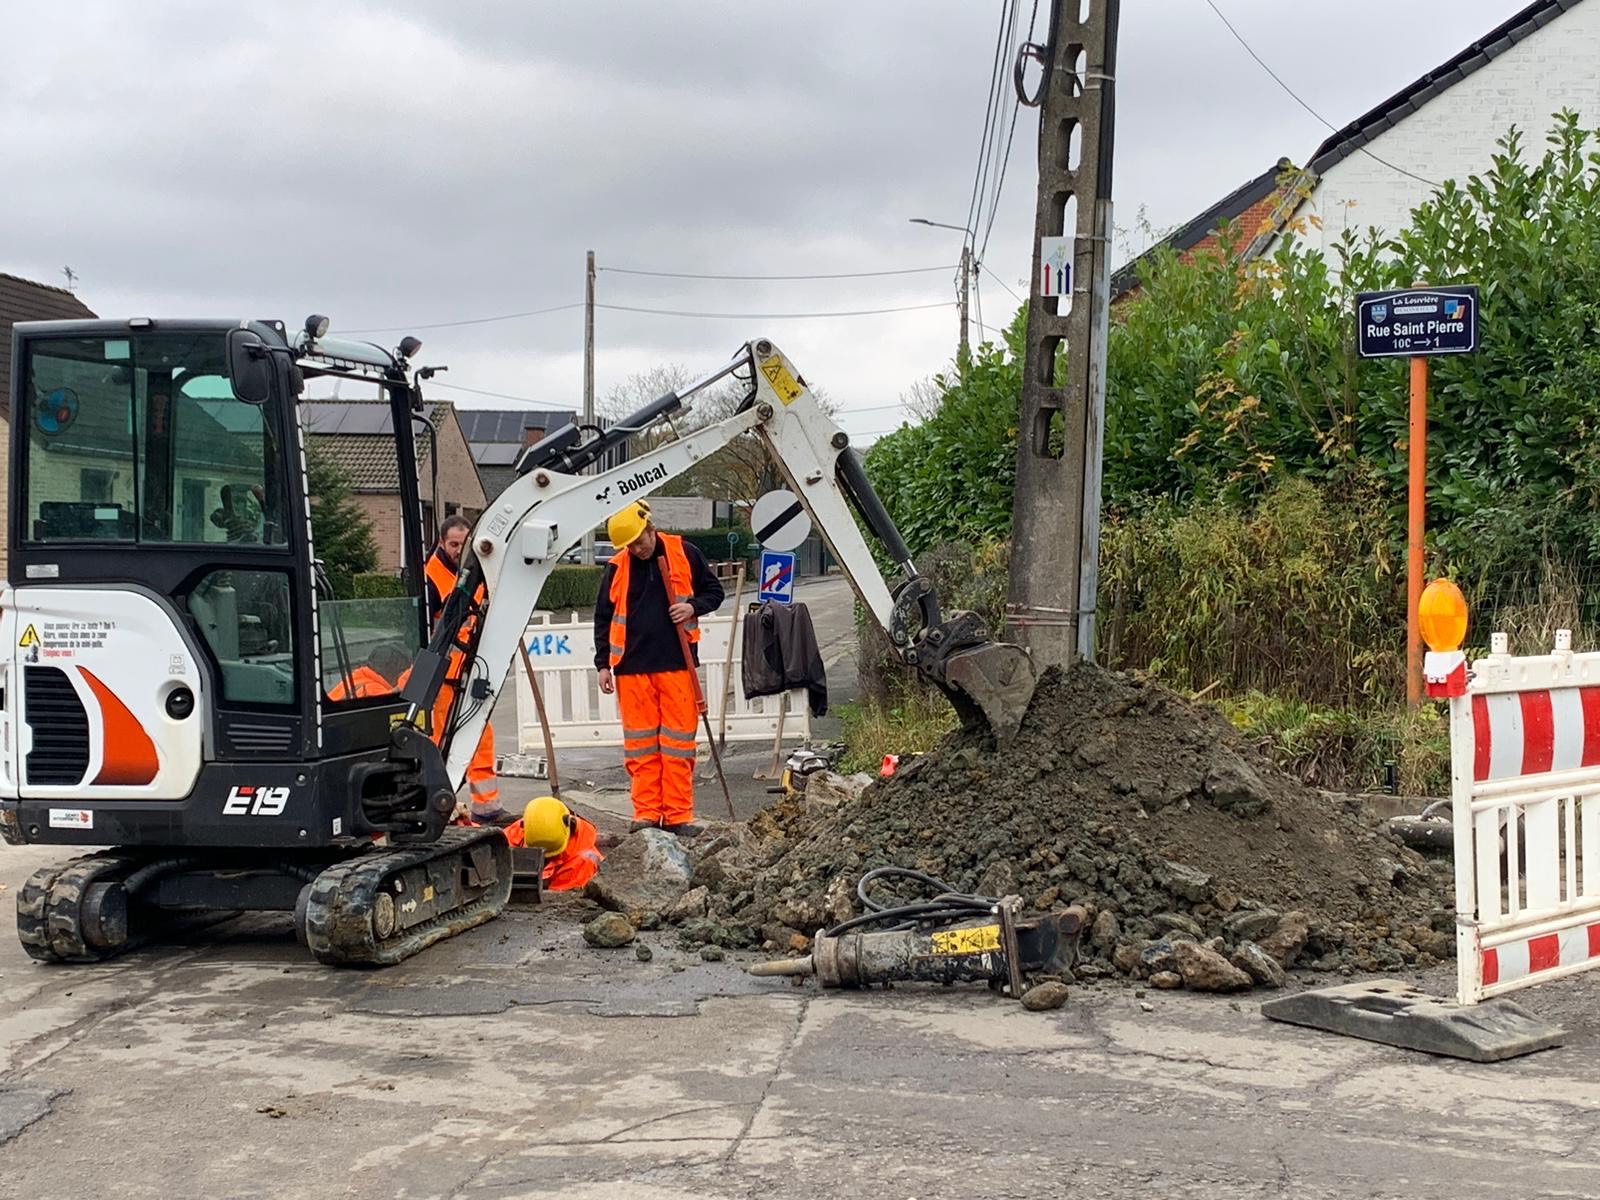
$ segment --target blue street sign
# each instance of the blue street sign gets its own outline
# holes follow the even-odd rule
[[[1472,352],[1477,348],[1479,337],[1478,311],[1479,305],[1478,287],[1468,285],[1357,294],[1358,353],[1360,357],[1423,356]]]
[[[759,597],[760,601],[773,600],[786,604],[792,603],[796,556],[791,552],[763,551],[758,578],[760,582]]]

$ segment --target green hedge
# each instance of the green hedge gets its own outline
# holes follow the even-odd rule
[[[543,587],[538,603],[539,609],[556,610],[592,608],[595,604],[604,566],[564,565],[555,568]]]
[[[380,599],[405,597],[407,593],[403,581],[395,575],[378,572],[358,573],[350,578],[349,598],[358,599]]]

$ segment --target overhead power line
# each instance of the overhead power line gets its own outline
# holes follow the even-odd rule
[[[341,330],[340,334],[370,334],[392,332],[411,332],[422,330],[457,327],[492,323],[582,308],[582,301],[539,309],[478,318],[421,324],[400,325],[387,327],[350,330]]]
[[[1247,53],[1278,85],[1287,94],[1309,114],[1333,133],[1339,133],[1340,129],[1332,124],[1299,95],[1260,57],[1213,0],[1203,0]],[[1356,148],[1371,159],[1402,175],[1437,189],[1439,184],[1386,160],[1363,146]]]
[[[545,411],[555,412],[570,411],[566,409],[553,408],[548,402],[511,394],[474,388],[470,386],[448,383],[436,377],[428,382],[428,388],[443,388],[488,397],[519,402],[532,405]]]
[[[639,276],[700,280],[745,281],[785,281],[830,280],[888,277],[956,270],[955,266],[937,266],[861,272],[806,274],[709,274],[674,272],[600,266],[596,271]]]
[[[982,270],[987,271],[992,278],[1009,294],[1020,304],[1024,302],[1022,297],[1015,292],[1006,282],[985,263],[980,260],[979,265]]]
[[[607,304],[596,304],[596,309],[656,315],[712,319],[755,320],[779,320],[851,317],[926,310],[949,307],[954,301],[947,300],[934,303],[860,310],[778,313],[738,313],[690,311]]]

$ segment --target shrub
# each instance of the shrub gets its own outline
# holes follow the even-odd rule
[[[594,607],[604,569],[602,565],[562,565],[554,568],[544,585],[537,604],[538,608],[548,610],[587,609]]]
[[[378,572],[364,572],[353,575],[350,580],[349,593],[352,599],[375,599],[402,598],[408,595],[403,580],[395,575]]]

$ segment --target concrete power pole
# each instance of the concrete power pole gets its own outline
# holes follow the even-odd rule
[[[596,272],[594,251],[587,251],[586,267],[583,422],[591,427],[595,422],[594,400],[595,286]],[[584,564],[593,564],[595,560],[595,532],[591,529],[586,531],[583,538],[580,558]]]
[[[964,242],[960,266],[959,336],[958,349],[958,361],[964,365],[970,357],[969,318],[969,306],[972,277],[972,252],[970,244]]]
[[[1007,637],[1028,648],[1041,668],[1094,657],[1109,288],[1114,85],[1119,0],[1090,0],[1082,20],[1079,0],[1053,0],[1043,83],[1032,288],[1027,328],[1007,616]],[[1075,236],[1070,313],[1060,313],[1055,297],[1041,297],[1040,237]],[[1057,386],[1059,348],[1066,351],[1064,386]],[[1075,229],[1064,229],[1070,199],[1076,203]],[[1072,156],[1075,132],[1081,152]]]

